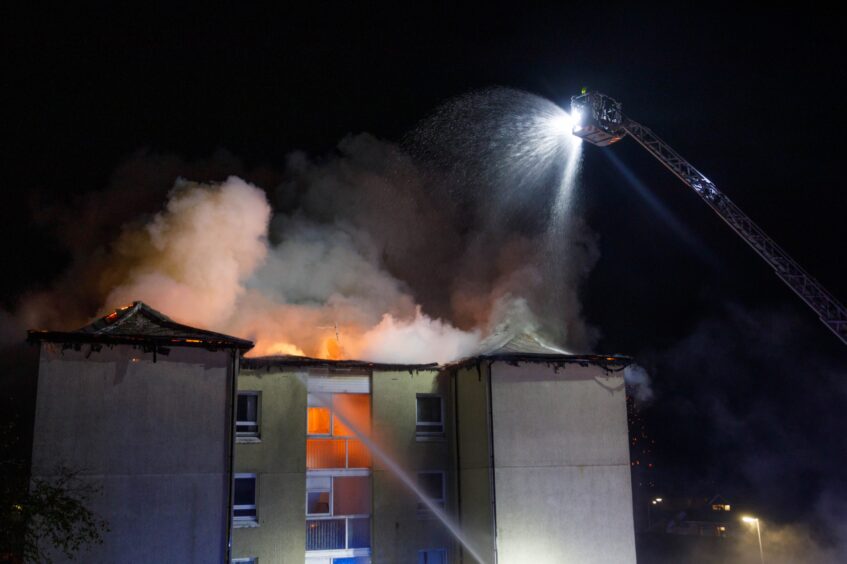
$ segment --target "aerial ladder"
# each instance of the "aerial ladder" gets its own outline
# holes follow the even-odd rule
[[[712,210],[770,265],[778,276],[817,314],[820,319],[843,343],[847,345],[847,309],[815,279],[810,275],[779,246],[706,177],[648,128],[625,116],[622,112],[620,103],[605,94],[584,91],[571,99],[571,115],[573,122],[573,134],[595,145],[603,147],[613,144],[628,135],[633,138],[685,184],[699,195]]]

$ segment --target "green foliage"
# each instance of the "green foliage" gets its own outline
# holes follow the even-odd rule
[[[99,492],[99,488],[81,478],[79,471],[59,466],[51,477],[28,480],[28,462],[13,454],[16,450],[10,447],[17,440],[13,425],[5,425],[0,431],[0,494],[0,562],[31,562],[48,563],[52,562],[50,555],[62,554],[71,560],[88,546],[94,544],[102,544],[104,535],[109,530],[107,522],[99,517],[87,508],[88,501]]]

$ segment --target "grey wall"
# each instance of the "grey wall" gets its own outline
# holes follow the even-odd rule
[[[622,372],[606,373],[601,367],[570,364],[558,369],[546,363],[521,363],[517,366],[500,362],[491,365],[491,389],[498,559],[499,564],[550,564],[566,562],[626,564],[636,562],[635,554],[624,381]]]
[[[202,349],[172,348],[167,356],[159,354],[155,363],[152,354],[128,345],[106,347],[89,355],[89,345],[84,345],[81,351],[61,350],[61,345],[42,343],[41,349],[33,447],[33,478],[50,478],[59,464],[82,472],[82,478],[101,489],[90,508],[107,520],[112,531],[105,535],[105,542],[80,558],[87,562],[222,562],[225,556],[229,492],[230,397],[233,378],[230,351],[210,352]]]

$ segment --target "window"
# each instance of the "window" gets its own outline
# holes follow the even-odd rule
[[[731,505],[727,504],[713,504],[712,506],[712,510],[715,511],[731,511]]]
[[[446,549],[428,549],[418,551],[418,564],[447,564],[447,560]]]
[[[234,558],[231,560],[232,564],[258,564],[258,559],[254,557],[240,557],[238,558]]]
[[[424,394],[417,394],[416,403],[416,434],[419,436],[440,436],[444,434],[444,418],[443,399],[440,395]]]
[[[233,516],[235,523],[256,522],[257,513],[256,508],[256,484],[257,480],[255,474],[235,474]]]
[[[370,548],[371,481],[369,475],[311,475],[307,477],[306,508],[306,551],[329,550],[345,550]]]
[[[331,508],[330,504],[331,492],[326,491],[307,492],[307,515],[327,515],[331,514]]]
[[[431,501],[439,507],[444,508],[445,500],[445,474],[441,471],[418,472],[418,484],[424,495]],[[430,509],[420,500],[417,507],[419,513],[428,513]]]
[[[237,437],[259,437],[259,392],[251,391],[239,392],[237,398],[236,421],[236,433]]]
[[[370,395],[364,394],[333,393],[321,400],[310,393],[308,397],[307,422],[307,468],[311,470],[339,468],[370,468],[372,463],[369,449],[356,437],[370,434],[371,416]],[[323,404],[322,401],[331,402],[331,408]]]

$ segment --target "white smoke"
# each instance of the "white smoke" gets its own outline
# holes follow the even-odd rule
[[[567,155],[548,150],[540,159],[532,155],[534,129],[547,117],[562,114],[550,102],[515,91],[492,91],[449,107],[449,124],[466,123],[460,140],[450,136],[437,119],[419,128],[429,147],[453,147],[448,168],[364,133],[343,139],[334,154],[314,160],[299,152],[288,156],[285,171],[248,170],[229,154],[198,163],[141,153],[122,166],[109,189],[82,199],[78,210],[50,212],[67,237],[74,262],[52,288],[26,295],[18,314],[34,327],[75,328],[91,317],[140,299],[180,322],[255,340],[254,354],[288,354],[400,362],[444,362],[474,353],[479,341],[505,321],[518,332],[523,327],[578,352],[590,349],[598,334],[582,319],[577,289],[596,260],[596,238],[569,209],[568,229],[556,229],[555,245],[550,245],[550,190],[558,190]],[[235,176],[211,182],[176,181],[162,210],[145,221],[155,204],[138,195],[138,184],[158,197],[164,169],[202,179],[221,178],[220,170],[232,168],[263,182],[252,184]],[[521,141],[523,159],[506,158],[513,145],[485,144],[472,133],[474,122],[485,126],[478,132],[499,131],[499,140]],[[260,185],[271,189],[273,209]],[[116,213],[102,214],[101,201]],[[518,190],[508,179],[523,179]],[[484,98],[503,103],[486,106]],[[541,138],[552,141],[546,129]]]
[[[654,394],[652,389],[649,375],[646,369],[636,364],[631,364],[624,370],[624,376],[626,384],[631,387],[633,396],[637,402],[646,402],[652,399]]]
[[[112,275],[120,278],[105,300],[105,310],[138,298],[180,321],[257,340],[255,354],[302,354],[334,358],[341,357],[390,362],[417,362],[446,361],[470,354],[478,341],[478,333],[461,331],[450,324],[424,315],[402,283],[380,268],[378,253],[368,234],[349,225],[321,224],[301,217],[280,215],[276,219],[278,244],[270,249],[267,236],[271,210],[263,191],[233,176],[219,184],[203,184],[178,180],[164,209],[142,228],[126,230],[115,246]]]
[[[449,324],[422,314],[418,306],[414,319],[408,320],[397,320],[389,314],[385,315],[380,323],[362,336],[361,356],[374,361],[388,363],[444,363],[472,355],[480,343],[480,331],[460,331]]]
[[[266,235],[271,210],[262,191],[238,178],[231,177],[221,184],[206,185],[180,180],[176,182],[165,209],[142,229],[125,231],[115,248],[113,269],[124,270],[118,274],[123,278],[109,293],[105,301],[110,307],[138,300],[148,302],[177,319],[202,326],[219,327],[233,314],[238,300],[244,290],[244,282],[264,259],[267,251]]]

